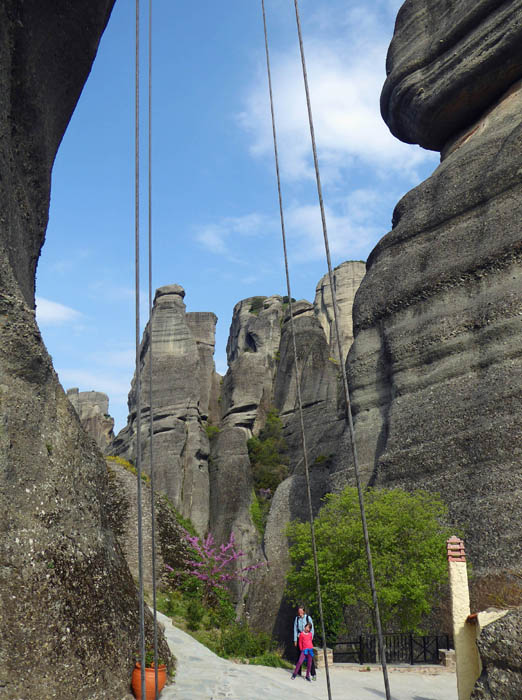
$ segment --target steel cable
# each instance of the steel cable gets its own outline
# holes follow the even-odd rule
[[[332,700],[330,678],[327,654],[326,639],[318,565],[312,502],[305,430],[303,412],[301,389],[293,311],[287,247],[279,162],[271,73],[267,26],[264,0],[261,0],[263,19],[266,58],[271,115],[277,184],[283,248],[291,333],[294,357],[294,367],[296,375],[296,389],[300,421],[301,438],[307,494],[313,558],[317,590],[319,611],[323,644],[323,651],[327,683],[328,699]]]
[[[356,482],[367,558],[369,574],[381,662],[387,700],[391,699],[381,624],[371,553],[365,510],[363,494],[360,478],[351,407],[350,397],[344,356],[342,350],[338,320],[340,315],[338,309],[334,277],[332,269],[326,221],[315,136],[303,41],[298,0],[294,0],[297,27],[307,107],[317,187],[325,248],[334,314],[334,320],[339,357],[342,370],[343,389],[344,395],[347,421],[349,426]]]
[[[155,678],[155,700],[159,698],[158,667],[159,663],[158,656],[157,598],[156,575],[156,523],[155,500],[155,476],[153,438],[153,335],[152,312],[153,305],[152,286],[152,262],[153,258],[152,233],[152,0],[149,0],[148,35],[148,292],[149,314],[149,432],[150,491],[151,515],[151,550],[152,596],[153,618],[153,639]]]
[[[136,467],[137,471],[138,563],[139,589],[140,660],[141,664],[141,687],[142,697],[145,697],[145,634],[144,611],[143,560],[142,507],[141,452],[141,396],[140,339],[140,195],[140,103],[140,67],[139,63],[140,37],[140,1],[136,0],[135,9],[136,18],[135,35],[135,348],[136,352],[135,387],[137,408],[136,423]]]

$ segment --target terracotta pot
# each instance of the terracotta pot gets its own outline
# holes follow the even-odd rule
[[[145,667],[145,689],[146,695],[145,700],[155,700],[155,669],[152,667]],[[133,692],[137,700],[142,700],[141,685],[141,665],[137,662],[132,674],[132,686]],[[158,697],[166,683],[166,665],[158,665]]]

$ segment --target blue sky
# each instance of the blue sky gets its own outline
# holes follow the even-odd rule
[[[234,303],[251,295],[286,294],[284,278],[268,99],[260,0],[190,1],[154,0],[153,70],[153,287],[177,282],[185,288],[187,311],[214,311],[218,317],[215,358],[218,372],[226,372],[226,343]],[[37,319],[63,386],[107,392],[117,431],[126,423],[126,400],[133,372],[134,351],[134,1],[117,0],[90,76],[64,138],[54,166],[48,231],[37,273]],[[397,141],[389,133],[379,114],[379,95],[385,76],[385,58],[400,0],[301,0],[300,6],[333,264],[350,259],[365,259],[378,240],[389,230],[393,207],[402,195],[428,176],[438,163],[438,155]],[[274,91],[290,257],[293,296],[313,300],[316,283],[326,271],[292,0],[265,0],[272,55]],[[147,260],[142,256],[142,322],[147,314]],[[142,200],[142,251],[147,251],[146,202]],[[142,0],[142,50],[146,52],[146,5]],[[142,192],[146,191],[146,151],[142,151]],[[145,70],[140,87],[146,98]]]

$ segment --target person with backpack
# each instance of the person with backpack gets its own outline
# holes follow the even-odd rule
[[[297,610],[297,614],[294,620],[293,631],[294,647],[295,645],[297,653],[296,656],[296,662],[298,663],[301,654],[301,650],[298,646],[299,635],[305,631],[305,627],[308,623],[310,626],[310,631],[313,639],[314,631],[314,627],[312,617],[305,613],[305,609],[304,606],[300,605]],[[317,679],[314,659],[312,657],[311,674],[312,680],[316,681]],[[301,666],[296,672],[301,676]]]

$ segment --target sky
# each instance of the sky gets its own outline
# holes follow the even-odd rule
[[[212,311],[218,316],[215,357],[217,372],[226,373],[226,345],[234,304],[253,295],[286,294],[265,60],[261,0],[192,0],[184,2],[154,0],[152,54],[152,286],[180,283],[185,289],[187,311]],[[107,392],[116,432],[127,423],[127,399],[135,360],[134,169],[134,62],[135,6],[133,0],[117,0],[92,70],[61,145],[53,169],[49,226],[37,273],[37,320],[63,387]],[[402,195],[427,177],[439,163],[439,155],[395,140],[380,117],[379,98],[385,75],[385,58],[401,0],[299,0],[332,261],[335,266],[346,260],[365,260],[376,243],[390,230],[393,208]],[[313,301],[316,283],[327,272],[312,158],[293,0],[265,0],[293,296]],[[141,213],[141,328],[148,317],[147,140],[147,2],[141,1]]]

